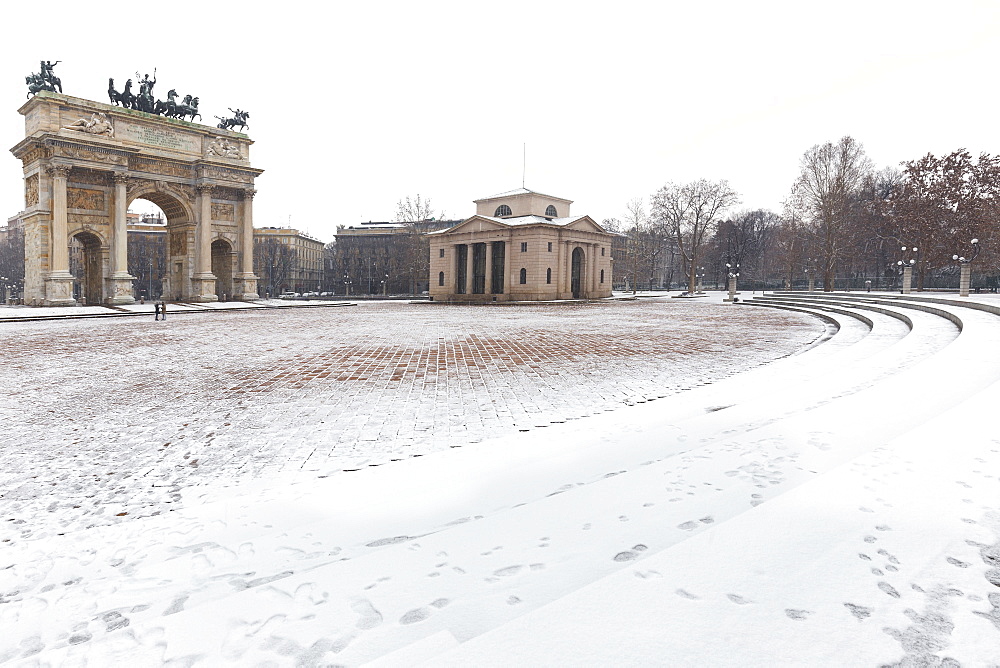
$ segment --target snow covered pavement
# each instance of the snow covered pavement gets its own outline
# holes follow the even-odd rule
[[[262,415],[254,450],[233,438],[200,450],[198,467],[168,457],[160,446],[133,454],[171,482],[175,511],[165,501],[134,503],[122,518],[65,507],[73,494],[28,487],[8,505],[39,526],[15,531],[0,555],[1,659],[40,665],[362,665],[456,665],[930,665],[946,658],[967,665],[994,665],[1000,642],[1000,530],[998,470],[1000,445],[984,418],[997,397],[998,364],[982,352],[1000,341],[1000,316],[947,304],[845,304],[816,311],[840,326],[837,334],[790,358],[780,355],[814,340],[823,328],[802,314],[718,304],[666,301],[593,306],[470,310],[418,306],[417,317],[397,306],[364,307],[383,325],[365,351],[403,340],[410,352],[361,372],[359,357],[311,351],[275,374],[272,359],[249,361],[257,371],[219,386],[251,388],[231,396],[213,390],[231,413],[244,401]],[[354,419],[381,413],[379,437],[364,443],[324,425],[353,419],[345,412],[332,417],[309,397],[332,391],[320,358],[350,371],[340,385],[368,386],[369,409],[353,404]],[[444,400],[451,413],[428,421],[426,440],[384,425],[409,424],[411,401],[430,410]],[[435,366],[416,354],[421,338],[475,341]],[[172,339],[179,352],[169,359],[194,371],[207,362],[189,335]],[[96,505],[107,508],[122,498],[146,498],[141,476],[131,474]],[[393,380],[434,368],[440,373],[432,390],[424,379],[380,404]],[[283,334],[294,347],[318,336],[297,318]],[[205,407],[192,411],[193,437],[212,426]],[[119,458],[130,441],[98,420]],[[78,462],[54,457],[45,468],[65,472]],[[173,429],[167,401],[151,412]],[[212,386],[188,382],[188,392],[212,397]],[[274,394],[297,407],[288,413],[267,399]],[[331,447],[317,460],[316,433]],[[269,336],[244,324],[237,336]],[[460,387],[459,402],[437,386]],[[57,429],[42,444],[61,446]],[[338,331],[324,316],[323,336]]]

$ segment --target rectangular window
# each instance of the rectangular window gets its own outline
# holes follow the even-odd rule
[[[601,249],[601,255],[604,256],[605,256],[605,249],[603,246]]]
[[[439,258],[444,258],[445,254],[445,250],[444,248],[440,248],[439,251]]]
[[[552,242],[548,242],[548,246],[547,248],[548,252],[552,252]]]
[[[526,242],[521,242],[521,252],[527,252],[528,243]]]

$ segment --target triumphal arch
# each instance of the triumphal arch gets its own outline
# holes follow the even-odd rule
[[[127,208],[134,199],[149,199],[163,210],[167,219],[167,260],[163,278],[165,299],[201,302],[214,301],[223,293],[242,300],[257,300],[257,278],[253,272],[253,228],[252,207],[255,178],[264,171],[250,167],[250,138],[242,133],[40,90],[19,109],[25,120],[25,137],[11,151],[24,164],[25,302],[52,306],[77,304],[69,261],[69,246],[75,239],[83,248],[85,303],[125,304],[133,301],[133,280],[127,265]]]

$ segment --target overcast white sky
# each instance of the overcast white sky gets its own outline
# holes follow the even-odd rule
[[[39,59],[62,60],[56,69],[67,94],[105,102],[108,77],[120,84],[135,73],[158,69],[158,96],[170,89],[199,96],[206,124],[236,106],[251,112],[252,164],[267,171],[256,181],[255,225],[291,225],[329,241],[337,225],[392,218],[399,198],[420,193],[448,217],[463,218],[475,212],[472,200],[521,186],[523,144],[527,145],[526,187],[574,200],[573,213],[600,219],[622,215],[629,199],[647,196],[667,182],[725,178],[742,194],[744,207],[778,209],[797,172],[800,155],[813,145],[849,134],[861,141],[878,167],[962,147],[974,152],[1000,153],[1000,48],[1000,1],[916,2],[843,1],[835,3],[749,2],[428,2],[236,3],[120,3],[101,10],[60,0],[44,4],[20,3],[6,10],[0,76],[3,105],[0,128],[8,149],[23,137],[24,76],[38,70]],[[7,218],[23,208],[20,162],[9,155],[0,162],[0,198]]]

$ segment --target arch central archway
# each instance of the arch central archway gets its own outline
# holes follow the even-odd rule
[[[197,295],[191,281],[195,269],[193,251],[195,246],[197,226],[192,205],[193,195],[190,190],[155,182],[136,182],[128,191],[128,207],[138,200],[146,200],[156,205],[163,213],[166,220],[166,230],[162,261],[149,268],[161,285],[161,294],[164,299],[179,301],[184,300],[194,301]],[[142,273],[137,267],[135,273]]]

